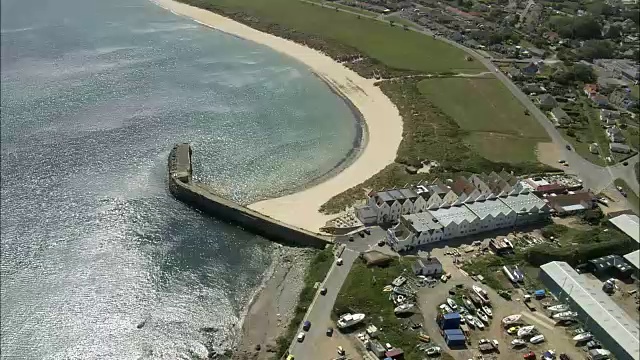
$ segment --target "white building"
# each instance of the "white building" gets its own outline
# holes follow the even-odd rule
[[[613,111],[605,109],[601,109],[600,112],[600,120],[604,123],[608,125],[615,125],[617,120],[620,118],[620,113],[616,111]]]
[[[546,217],[549,213],[550,209],[546,203],[529,192],[521,194],[511,195],[487,200],[440,208],[416,214],[402,215],[399,224],[387,231],[387,242],[395,251],[402,251],[409,248],[449,239],[468,236],[501,228],[507,228],[530,223]]]

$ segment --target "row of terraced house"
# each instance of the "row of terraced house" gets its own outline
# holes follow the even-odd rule
[[[497,173],[488,174],[474,174],[468,178],[462,177],[444,182],[437,180],[432,183],[401,189],[396,189],[370,193],[367,205],[356,210],[359,218],[364,224],[396,222],[398,223],[387,231],[387,241],[391,247],[398,251],[424,244],[505,228],[531,223],[547,217],[550,209],[546,202],[535,195],[514,176],[505,172]]]

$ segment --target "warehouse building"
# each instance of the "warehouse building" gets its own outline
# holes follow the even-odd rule
[[[540,267],[540,279],[545,285],[561,302],[566,303],[579,314],[579,320],[585,323],[585,327],[619,360],[640,360],[639,337],[639,325],[633,320],[598,287],[588,281],[579,274],[567,263],[554,261]]]
[[[616,227],[636,241],[640,243],[640,220],[638,216],[634,215],[627,214],[623,214],[610,219],[609,221]]]

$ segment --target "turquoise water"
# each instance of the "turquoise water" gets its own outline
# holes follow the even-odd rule
[[[200,214],[173,200],[166,191],[166,156],[174,143],[189,141],[194,147],[196,178],[214,184],[219,192],[242,203],[288,191],[328,172],[350,152],[358,132],[350,109],[303,65],[264,47],[212,30],[172,14],[145,0],[1,0],[1,219],[1,357],[5,359],[154,359],[205,358],[208,350],[225,348],[237,335],[232,329],[271,260],[272,243]],[[219,327],[217,333],[205,333],[203,327]]]

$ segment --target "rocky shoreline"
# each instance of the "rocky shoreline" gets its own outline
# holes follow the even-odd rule
[[[242,326],[242,334],[236,350],[232,356],[233,360],[253,360],[272,359],[276,350],[276,339],[285,332],[294,314],[294,310],[297,305],[299,296],[304,286],[304,278],[313,250],[304,248],[295,248],[283,246],[278,246],[275,251],[272,270],[271,274],[267,273],[268,278],[249,306]]]

